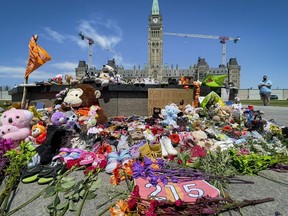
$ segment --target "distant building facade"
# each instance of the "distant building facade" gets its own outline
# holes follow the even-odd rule
[[[186,76],[193,77],[194,80],[198,80],[202,81],[207,74],[220,75],[227,74],[227,79],[224,81],[228,86],[231,82],[238,90],[240,87],[240,74],[241,68],[238,64],[236,58],[231,58],[226,65],[221,64],[218,68],[214,68],[210,67],[204,58],[199,57],[196,64],[191,64],[189,68],[183,69],[178,67],[178,64],[169,66],[167,65],[163,65],[163,18],[160,12],[158,0],[153,0],[152,7],[148,20],[148,64],[141,68],[139,64],[137,67],[135,65],[133,69],[126,69],[121,66],[117,66],[114,60],[109,60],[107,64],[117,69],[118,73],[122,75],[124,79],[147,78],[147,77],[152,78],[162,81],[166,81],[170,78],[180,79],[182,76]],[[88,69],[88,65],[84,61],[80,61],[78,66],[76,69],[76,77],[79,78],[83,77],[87,73],[93,75],[98,73],[102,70],[97,70],[93,68]]]

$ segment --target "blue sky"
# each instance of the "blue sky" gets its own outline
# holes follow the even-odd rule
[[[152,5],[152,0],[107,0],[103,1],[83,0],[59,0],[41,1],[37,0],[21,1],[12,0],[8,1],[1,1],[0,6],[1,39],[0,44],[0,86],[7,85],[12,86],[23,83],[28,56],[28,44],[32,34],[39,34],[38,44],[46,50],[53,59],[39,68],[29,76],[29,82],[46,80],[58,74],[70,74],[75,75],[75,68],[80,60],[85,60],[88,64],[88,44],[78,36],[80,31],[96,40],[100,45],[93,46],[93,65],[99,68],[110,59],[115,58],[118,64],[130,70],[134,65],[143,67],[148,62],[148,18]],[[237,58],[238,63],[241,67],[241,88],[256,88],[263,75],[267,75],[273,81],[273,88],[288,88],[287,79],[288,63],[287,59],[288,41],[288,30],[287,26],[288,14],[288,2],[284,0],[178,0],[158,0],[160,9],[164,22],[164,32],[169,32],[237,37],[242,38],[236,45],[231,41],[227,41],[226,59]],[[164,35],[164,57],[163,64],[174,65],[178,64],[180,68],[186,68],[197,63],[198,57],[205,58],[210,67],[218,67],[222,60],[222,47],[218,40],[179,37]]]

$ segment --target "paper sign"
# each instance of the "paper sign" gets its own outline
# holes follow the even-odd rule
[[[184,99],[184,106],[188,104],[192,104],[193,98],[193,90],[191,89],[185,90],[187,89],[173,89],[149,88],[148,91],[148,116],[151,116],[153,113],[153,108],[155,107],[163,109],[166,105],[168,105],[172,103],[179,105],[180,101]]]
[[[195,202],[197,198],[204,196],[215,197],[219,197],[220,193],[218,189],[211,185],[207,182],[203,180],[197,180],[185,182],[173,183],[169,183],[165,185],[161,182],[154,186],[147,180],[140,178],[136,179],[136,183],[139,187],[140,197],[146,199],[153,198],[159,201],[165,201],[169,200],[173,202],[179,199],[185,202]]]

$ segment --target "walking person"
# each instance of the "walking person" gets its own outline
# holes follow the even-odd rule
[[[259,91],[260,95],[260,96],[263,102],[263,105],[266,106],[270,104],[270,97],[272,89],[271,90],[272,85],[272,81],[268,79],[266,75],[264,77],[263,75],[263,80],[259,83],[258,87],[260,92]]]

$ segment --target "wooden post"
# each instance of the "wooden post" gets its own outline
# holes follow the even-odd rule
[[[28,78],[27,76],[24,81],[23,92],[23,94],[21,104],[21,109],[25,109],[26,105],[27,90]]]

